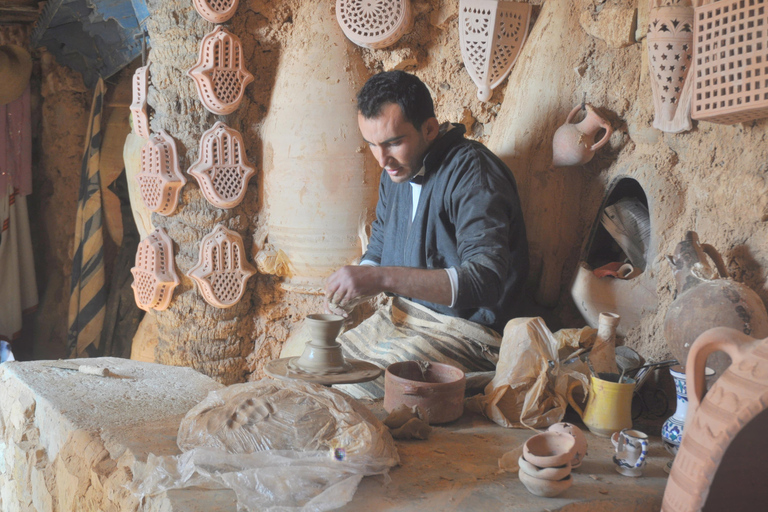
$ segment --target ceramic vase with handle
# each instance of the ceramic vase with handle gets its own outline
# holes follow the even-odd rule
[[[572,122],[576,116],[582,109],[581,105],[576,106],[569,114],[564,124],[558,128],[553,137],[553,167],[566,167],[582,165],[590,161],[597,150],[603,147],[609,140],[613,130],[609,122],[600,116],[591,104],[585,104],[583,108],[587,111],[584,119],[577,123]],[[595,137],[601,129],[606,131],[599,141],[595,143]]]

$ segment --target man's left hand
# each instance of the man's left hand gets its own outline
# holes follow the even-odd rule
[[[360,266],[345,266],[333,273],[326,281],[325,295],[330,305],[347,309],[353,302],[357,303],[359,299],[377,294],[384,291],[381,284],[381,268],[372,266],[362,265]]]

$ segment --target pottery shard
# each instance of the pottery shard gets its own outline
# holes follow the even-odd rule
[[[248,183],[255,171],[248,161],[242,137],[240,133],[221,122],[217,122],[212,128],[204,133],[201,139],[200,146],[199,158],[189,170],[189,174],[195,177],[205,198],[214,206],[227,209],[232,208],[242,202],[246,192]]]
[[[195,8],[202,18],[213,23],[223,23],[229,20],[235,13],[238,7],[239,0],[194,0],[194,4]]]
[[[226,115],[231,113],[238,108],[244,94],[244,89],[253,79],[253,75],[244,68],[243,62],[242,45],[239,38],[219,25],[202,39],[198,63],[187,72],[195,82],[201,101],[207,109],[215,114]]]
[[[635,30],[637,22],[637,11],[636,7],[616,6],[607,6],[598,13],[593,13],[591,7],[580,15],[579,22],[584,31],[591,36],[603,40],[610,48],[621,48],[635,44]]]
[[[174,289],[180,282],[175,270],[172,242],[163,228],[158,228],[140,243],[137,250],[135,266],[130,270],[134,277],[133,288],[136,302],[139,307],[147,312],[151,309],[162,310],[167,309],[171,301]]]
[[[255,269],[249,264],[246,258],[242,239],[239,234],[226,228],[219,224],[213,231],[204,237],[200,245],[199,258],[198,264],[189,271],[188,276],[196,282],[203,297],[209,304],[219,308],[227,308],[236,304],[242,298],[247,280],[255,273]]]
[[[142,200],[149,210],[167,216],[174,212],[178,203],[180,189],[186,184],[186,179],[179,168],[177,153],[174,140],[163,130],[156,134],[152,134],[146,144],[141,151],[141,171],[137,176]]]
[[[148,139],[150,135],[147,101],[147,96],[148,74],[150,63],[142,67],[138,67],[134,73],[132,84],[132,102],[130,109],[133,121],[133,132],[144,139]]]

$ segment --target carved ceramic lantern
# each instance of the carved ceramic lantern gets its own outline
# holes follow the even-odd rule
[[[336,14],[337,20],[344,33],[351,41],[360,46],[375,49],[385,48],[397,42],[400,38],[411,30],[413,23],[413,15],[410,0],[336,0]]]
[[[247,261],[241,236],[237,233],[226,228],[219,224],[214,230],[202,239],[199,254],[199,260],[196,266],[189,271],[188,276],[196,282],[201,293],[206,301],[213,306],[220,308],[227,308],[236,304],[241,298],[244,292],[247,281],[256,271]]]
[[[530,4],[510,1],[488,0],[460,0],[459,17],[460,44],[463,61],[470,76],[478,88],[478,98],[482,101],[488,101],[492,94],[492,89],[496,88],[507,76],[515,63],[527,36],[532,8]]]
[[[265,202],[268,244],[256,258],[259,269],[287,277],[282,287],[305,293],[320,293],[326,277],[341,266],[355,262],[361,256],[367,221],[374,215],[379,171],[359,132],[354,96],[367,78],[367,71],[360,56],[349,44],[324,2],[302,2],[294,15],[294,36],[283,51],[277,70],[271,106],[263,127]],[[337,79],[339,69],[344,69],[344,80]],[[302,99],[302,109],[296,109],[297,97]],[[323,46],[315,43],[320,39],[327,41]]]
[[[248,161],[242,137],[240,133],[221,122],[217,122],[214,126],[203,134],[200,144],[200,153],[198,159],[188,172],[195,177],[205,198],[213,205],[219,208],[229,209],[239,204],[244,198],[249,180],[255,172]]]
[[[149,61],[145,66],[137,68],[133,75],[132,102],[130,109],[133,121],[133,132],[144,139],[148,139],[150,135],[149,126],[147,99],[148,73],[150,64]]]
[[[141,151],[141,171],[137,176],[142,200],[149,210],[166,216],[173,213],[178,204],[180,190],[186,183],[186,179],[179,168],[175,141],[163,130],[156,134],[152,134]]]
[[[655,114],[653,127],[663,131],[673,133],[683,132],[691,129],[692,80],[687,79],[693,63],[693,27],[694,9],[683,0],[653,0],[650,13],[647,40],[648,53]]]
[[[132,286],[138,307],[146,311],[151,309],[160,310],[167,309],[171,301],[174,288],[181,283],[175,271],[172,242],[163,228],[157,228],[138,245],[134,268],[130,269],[135,279]]]
[[[193,79],[197,87],[198,93],[203,104],[212,113],[222,115],[230,114],[237,109],[243,97],[245,86],[253,80],[253,75],[246,70],[243,65],[242,45],[239,38],[219,25],[211,32],[204,37],[201,43],[199,59],[197,64],[187,72]]]
[[[238,7],[239,0],[194,0],[194,4],[195,8],[202,18],[213,23],[223,23],[229,20],[234,14]]]

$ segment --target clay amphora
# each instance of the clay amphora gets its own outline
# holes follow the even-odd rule
[[[582,110],[582,105],[576,106],[569,114],[564,124],[558,128],[553,137],[553,167],[563,167],[583,165],[592,159],[596,151],[605,145],[609,140],[613,132],[611,125],[597,113],[592,105],[585,103],[586,116],[581,122],[573,124],[572,121],[578,112]],[[595,136],[601,129],[605,129],[607,133],[596,143],[594,142]]]
[[[669,308],[664,321],[664,336],[673,355],[681,364],[685,364],[691,343],[703,332],[714,327],[729,327],[737,329],[747,335],[760,338],[768,336],[768,313],[760,297],[746,285],[725,278],[727,272],[720,255],[715,248],[706,244],[700,244],[696,232],[688,231],[685,240],[677,245],[674,256],[667,256],[675,277],[677,288],[676,297]],[[708,365],[717,372],[713,379],[717,379],[729,364],[727,357],[723,353],[714,355]],[[717,270],[713,269],[707,260],[707,254],[712,259]]]
[[[572,383],[568,390],[567,397],[569,403],[580,416],[591,432],[599,436],[607,437],[617,431],[632,427],[631,405],[635,384],[635,380],[626,378],[622,383],[618,383],[618,374],[611,374],[599,373],[597,377],[591,375],[589,394],[587,404],[583,410],[575,401],[572,395],[573,390],[581,385],[579,382]]]
[[[595,372],[614,373],[618,373],[618,369],[616,361],[615,345],[616,331],[618,325],[621,317],[614,313],[604,312],[599,314],[598,329],[596,340],[590,353],[589,357]]]
[[[701,510],[707,502],[718,468],[725,463],[723,455],[734,450],[741,458],[736,462],[741,465],[733,476],[742,478],[753,470],[762,475],[765,464],[765,452],[761,450],[755,453],[755,447],[765,446],[755,436],[764,437],[766,428],[764,412],[768,403],[768,339],[757,340],[733,328],[718,327],[707,331],[695,340],[688,355],[686,370],[689,403],[685,424],[685,433],[673,465],[663,499],[662,512],[677,512]],[[759,487],[737,498],[726,508],[707,505],[707,510],[761,510],[765,508],[765,494],[761,480]],[[720,351],[726,352],[733,362],[704,396],[707,360],[710,355]],[[738,482],[734,482],[734,487],[742,487]]]

